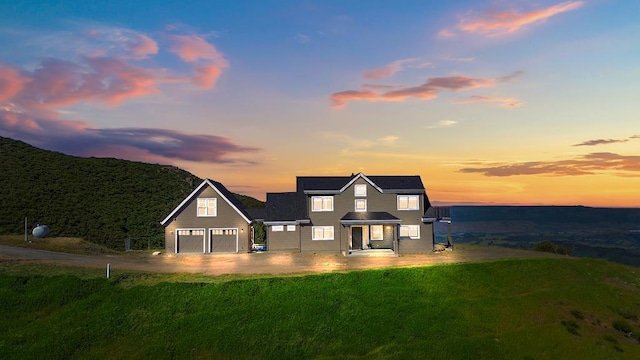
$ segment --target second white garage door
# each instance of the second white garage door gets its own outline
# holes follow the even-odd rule
[[[238,253],[238,228],[215,228],[213,229],[209,229],[209,251],[213,253]]]

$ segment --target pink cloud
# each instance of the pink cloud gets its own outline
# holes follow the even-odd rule
[[[365,71],[363,74],[363,78],[371,80],[376,80],[386,78],[392,76],[396,73],[402,70],[407,63],[415,62],[418,59],[412,58],[395,61],[382,67],[370,70]]]
[[[338,92],[331,95],[330,99],[332,102],[332,108],[337,109],[345,107],[347,101],[356,101],[361,100],[376,101],[379,99],[379,95],[372,91],[364,91],[348,90],[346,91]]]
[[[485,13],[484,16],[471,19],[464,19],[456,26],[460,30],[472,33],[477,33],[488,36],[498,36],[513,33],[528,25],[544,21],[549,18],[562,13],[580,8],[585,3],[582,1],[568,1],[543,9],[526,12],[522,12],[515,10],[511,10]]]
[[[442,29],[437,33],[436,37],[439,38],[446,39],[455,37],[455,33],[452,31],[448,29]]]
[[[455,100],[454,103],[459,104],[465,104],[483,102],[499,103],[503,107],[512,108],[516,108],[521,107],[524,103],[513,97],[509,98],[494,97],[480,96],[470,96],[470,97],[462,99]]]
[[[20,75],[18,71],[10,67],[4,66],[0,64],[0,104],[11,99],[18,93],[21,91],[25,84],[28,80]]]
[[[555,161],[542,161],[532,162],[496,164],[492,166],[484,167],[471,167],[458,170],[464,173],[480,173],[486,176],[497,176],[502,177],[506,176],[527,175],[548,175],[563,176],[590,175],[604,173],[612,173],[613,175],[627,177],[640,177],[640,156],[628,156],[611,153],[593,153],[579,156],[572,159]]]
[[[153,40],[145,35],[137,34],[137,36],[131,40],[128,46],[129,50],[133,53],[136,58],[146,58],[157,53],[159,49],[157,43]]]
[[[228,64],[223,55],[216,49],[214,45],[207,42],[203,37],[196,35],[170,35],[169,38],[172,44],[170,50],[177,55],[184,61],[188,63],[198,63],[194,67],[195,74],[191,79],[193,83],[203,88],[212,88],[221,74],[223,68],[227,68]]]
[[[222,63],[226,63],[221,53],[218,52],[214,45],[210,44],[202,37],[195,35],[170,35],[169,38],[172,44],[170,48],[170,51],[178,55],[184,62],[195,62],[199,60],[216,60]]]
[[[131,65],[122,60],[115,58],[99,57],[101,58],[85,58],[83,62],[77,63],[51,58],[43,60],[38,68],[30,74],[31,78],[20,92],[14,95],[14,100],[25,108],[42,115],[47,112],[54,112],[59,107],[75,105],[81,102],[100,102],[115,106],[127,99],[157,93],[156,84],[162,80],[157,74],[150,70]]]
[[[413,98],[421,100],[430,100],[436,98],[440,92],[444,90],[457,91],[493,86],[506,77],[495,79],[490,79],[472,78],[460,76],[454,76],[450,77],[444,77],[430,78],[422,85],[411,87],[407,87],[385,91],[386,87],[376,87],[368,85],[366,90],[350,90],[339,92],[332,94],[330,98],[333,108],[343,108],[348,101],[359,101],[363,100],[372,102],[381,101],[403,101]]]
[[[170,163],[177,160],[198,161],[212,163],[255,164],[247,156],[258,151],[258,148],[242,146],[225,137],[205,134],[194,135],[167,129],[139,128],[97,128],[86,122],[58,119],[64,115],[62,108],[84,103],[98,103],[116,106],[127,100],[159,92],[158,84],[190,81],[201,88],[212,88],[227,63],[211,44],[204,44],[198,36],[177,37],[183,44],[175,49],[194,69],[195,74],[190,77],[173,74],[164,69],[142,67],[137,61],[158,53],[158,45],[150,37],[125,29],[104,28],[83,33],[95,41],[75,47],[77,60],[63,60],[51,57],[41,60],[34,70],[21,70],[8,66],[0,65],[0,135],[24,141],[43,148],[80,156],[106,156],[126,159]]]
[[[212,88],[221,74],[222,70],[221,67],[215,64],[206,65],[200,66],[195,68],[196,74],[192,79],[193,83],[203,88]]]

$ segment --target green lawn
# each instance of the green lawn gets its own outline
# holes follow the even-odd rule
[[[312,275],[301,277],[267,277],[251,279],[213,278],[121,272],[109,280],[86,273],[78,277],[78,269],[57,268],[48,275],[47,267],[13,265],[0,266],[0,359],[48,358],[176,358],[359,359],[640,359],[640,269],[589,259],[533,259]]]

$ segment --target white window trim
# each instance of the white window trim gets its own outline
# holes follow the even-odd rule
[[[335,230],[333,226],[312,226],[312,240],[334,240],[334,230]],[[322,229],[323,234],[322,238],[316,238],[316,230],[319,230]],[[331,237],[328,236],[327,231],[327,230],[331,229]]]
[[[286,227],[286,231],[290,232],[295,231],[296,231],[296,225],[287,225]]]
[[[420,208],[420,196],[418,195],[397,195],[397,210],[401,211],[414,210],[419,210]],[[407,206],[406,208],[401,208],[400,206],[400,202],[401,198],[406,198]],[[409,207],[411,197],[416,199],[416,207],[414,208]]]
[[[418,225],[401,225],[399,231],[399,237],[404,238],[416,239],[420,239],[420,226]],[[402,236],[403,229],[406,229],[408,236]],[[415,235],[412,235],[412,232],[415,232]]]
[[[380,240],[384,240],[384,229],[383,225],[371,225],[370,236],[370,240],[375,240],[373,241]],[[372,230],[375,228],[379,228],[380,230],[380,238],[374,237],[375,232]]]
[[[311,211],[314,212],[326,212],[333,211],[334,209],[334,201],[333,196],[312,196],[311,199]],[[315,199],[322,199],[322,205],[321,209],[315,209],[314,206]],[[325,207],[326,203],[325,201],[330,199],[330,209],[329,206]]]
[[[354,211],[357,212],[366,212],[367,210],[367,199],[355,199],[354,202]],[[358,205],[357,207],[358,202],[363,202],[364,204],[364,209],[358,209]]]
[[[217,198],[197,198],[196,202],[197,212],[197,217],[216,217],[217,215]],[[204,215],[200,215],[200,211],[199,210],[203,207],[199,205],[201,201],[205,202],[204,210],[205,208],[205,213]],[[209,206],[208,202],[213,200],[213,214],[208,213]]]
[[[284,231],[284,226],[282,225],[272,225],[272,232],[280,232]]]
[[[366,197],[367,195],[367,188],[366,184],[355,184],[354,187],[354,196],[357,197]],[[364,189],[364,191],[359,193],[358,190],[359,189]]]

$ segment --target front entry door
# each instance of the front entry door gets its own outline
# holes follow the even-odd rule
[[[352,249],[356,250],[357,249],[362,249],[362,236],[363,232],[361,227],[353,227],[352,230]]]

